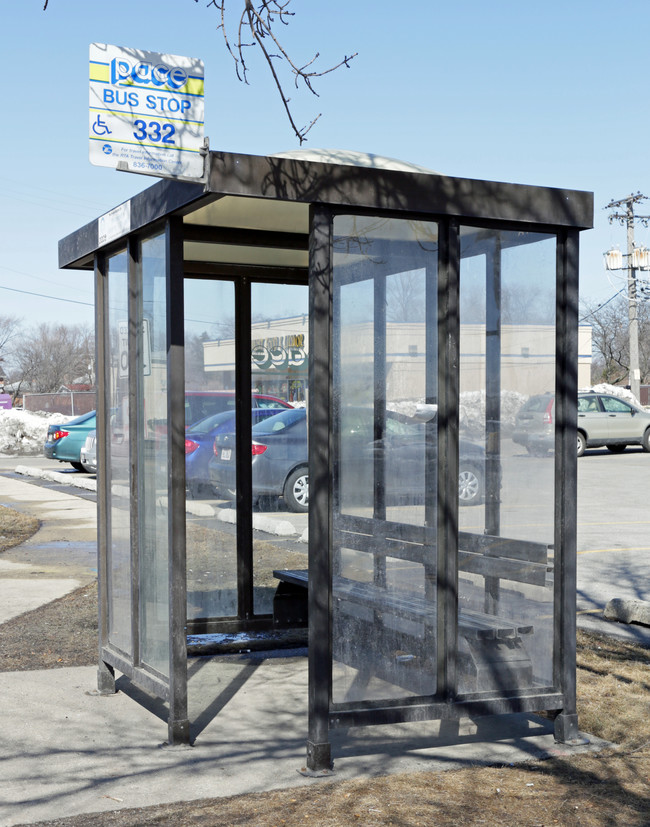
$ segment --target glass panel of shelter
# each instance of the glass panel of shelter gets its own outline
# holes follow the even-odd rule
[[[169,677],[169,626],[167,486],[167,326],[166,271],[164,236],[158,235],[142,241],[134,259],[123,251],[107,258],[107,363],[110,367],[107,385],[108,420],[106,476],[108,496],[108,516],[106,528],[108,591],[108,645],[122,654],[132,666],[142,666],[164,678]],[[142,436],[137,441],[137,480],[132,477],[132,421],[138,423],[134,432]],[[138,302],[136,323],[129,300],[130,284]],[[137,520],[131,508],[135,484],[138,507]]]
[[[252,283],[251,288],[251,404],[252,430],[251,451],[254,522],[262,531],[255,533],[253,541],[254,611],[256,615],[272,614],[277,581],[273,574],[274,570],[307,569],[307,545],[304,539],[309,501],[307,420],[309,335],[308,328],[308,289],[306,285],[263,283]],[[281,519],[285,524],[283,531],[292,525],[295,533],[286,537],[276,533]],[[272,521],[263,518],[269,511],[275,515]]]
[[[107,341],[109,370],[107,380],[108,405],[110,412],[107,465],[108,489],[110,493],[106,529],[107,533],[108,625],[108,644],[128,655],[132,654],[131,609],[131,560],[129,438],[128,288],[128,259],[124,251],[107,258]]]
[[[184,281],[185,329],[185,418],[186,431],[185,450],[188,506],[186,510],[187,608],[188,622],[209,618],[237,617],[238,613],[237,584],[237,539],[235,529],[235,513],[230,492],[237,489],[235,462],[230,463],[232,477],[225,486],[213,480],[214,443],[217,436],[234,433],[236,423],[235,400],[235,364],[234,341],[235,295],[233,282],[190,279]]]
[[[139,578],[140,630],[139,640],[141,661],[164,676],[169,676],[169,548],[166,500],[168,493],[168,436],[169,432],[167,394],[167,317],[165,239],[163,234],[141,241],[141,323],[138,327],[138,356],[137,411],[139,419],[138,431],[144,435],[138,446],[138,473],[140,513]]]
[[[436,331],[437,224],[402,220],[339,216],[334,219],[334,290],[333,355],[334,414],[332,589],[332,704],[375,702],[436,693],[437,364]],[[551,576],[555,486],[552,447],[523,456],[512,441],[514,413],[531,394],[555,389],[555,311],[556,239],[553,234],[461,229],[460,311],[459,554],[458,628],[457,651],[444,654],[457,664],[456,695],[552,686],[553,657],[553,585]]]
[[[333,272],[333,498],[332,595],[332,703],[360,703],[436,693],[436,610],[437,344],[437,285],[438,227],[434,222],[344,215],[334,217]]]
[[[270,627],[276,581],[272,574],[275,569],[306,568],[307,544],[299,539],[306,526],[308,499],[306,409],[307,400],[308,336],[307,286],[303,284],[242,282],[185,278],[186,474],[188,504],[186,523],[188,621],[194,633],[224,630],[223,620],[243,621],[266,617]],[[238,476],[237,446],[236,381],[238,372],[243,374],[242,386],[250,388],[250,432],[239,444],[246,445],[250,474]],[[273,532],[282,519],[286,528],[289,515],[299,530],[288,540]],[[236,318],[248,319],[250,340],[242,322],[238,327]],[[248,364],[241,364],[248,349]]]
[[[554,426],[552,421],[524,447],[517,442],[516,415],[524,403],[536,394],[553,396],[555,387],[555,346],[556,236],[548,234],[462,227],[460,285],[460,506],[468,503],[474,483],[482,492],[479,508],[459,508],[459,624],[458,692],[462,694],[550,687],[553,681],[553,581],[547,570],[552,563],[555,497]],[[475,627],[480,623],[494,632],[494,640],[479,640]]]

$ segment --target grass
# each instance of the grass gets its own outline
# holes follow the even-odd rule
[[[14,510],[0,505],[0,553],[5,551],[25,541],[35,533],[39,526],[39,522],[36,518],[22,514]]]

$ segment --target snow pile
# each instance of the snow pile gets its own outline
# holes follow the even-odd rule
[[[0,410],[0,454],[19,455],[35,455],[42,454],[48,427],[50,423],[54,422],[63,424],[73,418],[56,413],[33,412],[20,409],[12,409],[8,410]]]
[[[480,434],[484,433],[486,418],[486,395],[484,390],[460,393],[460,427],[463,431]],[[528,398],[527,396],[515,391],[502,391],[500,401],[500,421],[501,427],[506,433],[514,427],[516,415]]]
[[[459,403],[460,410],[459,415],[461,430],[468,432],[483,433],[485,426],[485,411],[486,407],[485,390],[461,393]],[[515,391],[502,391],[500,404],[501,414],[501,425],[506,431],[514,425],[516,414],[529,397]],[[387,407],[391,410],[423,421],[428,418],[427,409],[435,416],[435,406],[426,406],[423,399],[419,400],[400,400],[388,403]]]
[[[52,422],[63,424],[75,418],[57,413],[25,411],[21,409],[0,410],[0,454],[17,455],[35,455],[42,454],[48,427]],[[463,431],[482,433],[485,426],[485,391],[460,393],[460,424]],[[515,391],[503,391],[501,395],[501,426],[506,431],[514,425],[515,416],[528,397]],[[623,387],[603,383],[580,390],[611,394],[626,400],[639,407],[640,403],[629,390]],[[389,403],[388,407],[397,412],[422,418],[422,400],[402,400]]]

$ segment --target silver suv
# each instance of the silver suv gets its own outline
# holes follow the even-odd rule
[[[629,445],[641,445],[644,451],[650,452],[650,413],[617,396],[591,391],[578,394],[577,449],[577,455],[582,456],[587,448],[605,447],[612,452],[620,453]],[[554,397],[551,393],[532,396],[522,407],[516,416],[513,441],[522,445],[533,455],[543,456],[554,448]]]
[[[641,445],[644,451],[650,452],[650,413],[639,408],[627,401],[615,396],[592,392],[579,394],[578,403],[578,419],[577,450],[578,456],[582,456],[587,448],[604,446],[613,453],[620,453],[629,445]]]

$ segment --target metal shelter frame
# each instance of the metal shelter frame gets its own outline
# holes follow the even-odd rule
[[[98,527],[100,631],[98,684],[101,693],[115,692],[115,670],[168,704],[169,741],[173,744],[191,741],[187,702],[187,633],[223,631],[251,632],[273,628],[273,617],[255,613],[252,574],[252,475],[250,461],[251,283],[307,284],[309,288],[309,626],[309,725],[306,762],[310,773],[325,773],[332,764],[329,730],[337,727],[545,710],[556,713],[556,738],[567,743],[579,738],[575,686],[576,468],[575,436],[578,346],[578,235],[593,224],[592,193],[456,178],[415,170],[210,152],[206,185],[162,180],[59,242],[61,268],[95,270],[98,400]],[[427,581],[434,618],[423,637],[433,641],[429,668],[432,691],[417,690],[395,698],[362,697],[343,702],[333,696],[332,664],[338,657],[332,624],[340,601],[335,585],[339,534],[354,538],[384,531],[386,520],[381,461],[377,463],[372,522],[342,518],[337,487],[339,369],[335,319],[344,284],[357,277],[340,267],[335,280],[335,225],[340,215],[436,224],[435,275],[427,280],[426,401],[438,406],[435,433],[438,459],[427,485],[424,527],[399,526],[401,548],[422,545],[436,574]],[[459,691],[459,539],[458,516],[460,305],[462,244],[465,237],[486,259],[486,493],[484,534],[497,538],[501,531],[498,486],[501,324],[501,233],[514,246],[531,233],[555,239],[554,422],[554,477],[552,678],[539,687],[495,686],[480,692]],[[184,278],[227,279],[234,283],[237,417],[237,615],[187,622],[184,409]],[[164,548],[167,588],[158,605],[169,636],[158,661],[148,655],[143,622],[146,585],[141,558],[150,540],[145,508],[153,477],[145,442],[141,391],[147,358],[143,346],[143,274],[149,266],[142,245],[154,238],[163,252],[166,427],[164,471],[167,522],[158,539]],[[124,426],[130,507],[122,572],[115,566],[112,458],[108,426],[112,416],[109,380],[113,351],[110,283],[118,258],[124,277],[124,381],[128,381],[128,421]],[[374,285],[375,352],[375,434],[384,428],[386,362],[378,332],[386,299],[381,268],[367,280]],[[386,587],[384,536],[377,536],[372,552],[376,588]],[[111,635],[119,606],[130,615],[122,644]],[[486,612],[499,601],[498,577],[486,576]],[[421,243],[407,242],[390,248],[407,259]],[[395,611],[388,603],[375,609],[375,618]]]

